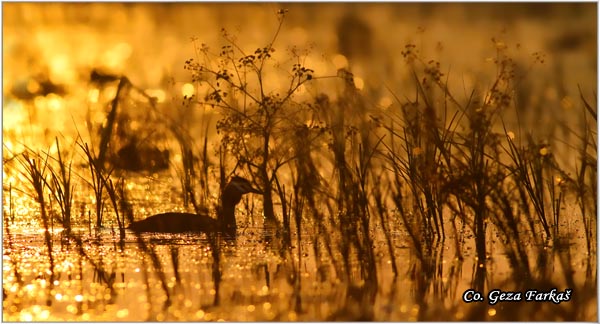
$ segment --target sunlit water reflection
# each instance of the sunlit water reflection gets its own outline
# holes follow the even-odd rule
[[[156,99],[161,118],[172,113],[183,97],[207,91],[191,84],[190,75],[181,67],[194,54],[192,36],[202,43],[220,45],[219,31],[222,26],[235,33],[246,49],[262,48],[276,25],[277,4],[189,4],[167,5],[103,4],[4,4],[3,8],[3,214],[4,233],[3,256],[3,321],[272,321],[304,321],[360,319],[406,321],[429,319],[464,320],[469,318],[477,305],[462,302],[463,291],[470,289],[478,262],[470,229],[460,229],[432,251],[433,269],[421,269],[410,245],[409,235],[398,217],[391,223],[392,245],[399,273],[395,279],[383,229],[371,228],[377,262],[378,287],[372,300],[368,291],[347,285],[324,246],[314,247],[313,233],[305,228],[298,247],[295,235],[291,249],[283,254],[280,247],[265,238],[261,211],[251,205],[239,209],[237,242],[220,242],[218,289],[215,284],[215,258],[207,235],[141,235],[148,247],[144,249],[131,231],[120,241],[113,211],[106,202],[104,229],[94,229],[96,200],[85,175],[88,171],[76,144],[79,137],[92,138],[91,126],[105,123],[108,105],[118,92],[116,82],[100,86],[89,80],[94,69],[129,77],[131,83]],[[357,88],[372,91],[370,101],[387,108],[396,100],[381,88],[390,87],[401,93],[410,81],[399,58],[406,43],[417,43],[428,56],[451,66],[454,90],[460,94],[494,75],[492,37],[506,38],[524,70],[532,64],[534,51],[549,51],[544,67],[529,87],[544,95],[530,98],[550,111],[544,116],[528,116],[531,120],[569,117],[581,83],[585,95],[596,89],[596,47],[587,44],[597,37],[587,24],[595,26],[595,13],[574,9],[570,14],[560,15],[557,8],[547,21],[518,13],[506,20],[493,15],[494,10],[469,11],[459,6],[429,11],[417,6],[373,6],[360,13],[373,30],[373,44],[369,54],[342,55],[335,30],[341,17],[349,11],[337,5],[290,5],[289,23],[282,31],[275,58],[284,61],[290,47],[311,48],[306,62],[321,75],[335,75],[340,67],[353,66]],[[75,195],[73,209],[76,240],[66,237],[58,223],[51,220],[53,272],[50,267],[39,204],[28,190],[28,180],[17,160],[7,159],[29,149],[55,155],[57,135],[61,140],[61,149],[73,154]],[[126,189],[137,220],[163,211],[190,211],[182,207],[179,170],[171,169],[147,174],[126,174]],[[566,261],[574,273],[575,282],[565,282],[564,247],[547,247],[550,261],[531,271],[549,271],[559,291],[573,285],[592,288],[575,292],[583,305],[578,320],[597,320],[595,289],[595,259],[580,251]],[[488,287],[510,290],[514,285],[511,266],[502,250],[502,242],[496,233],[489,233]],[[552,303],[526,309],[526,320],[565,319]],[[485,315],[476,320],[514,318],[511,303],[485,307]],[[582,45],[562,49],[558,29],[583,37]],[[189,112],[188,123],[217,119],[215,111],[203,106],[202,111]],[[132,93],[131,111],[144,116],[150,110],[145,97]],[[585,251],[585,233],[577,228],[566,250]],[[570,233],[582,224],[576,211],[559,226]],[[360,283],[359,259],[350,259],[350,276]],[[140,121],[130,126],[135,131],[154,126]],[[270,84],[282,84],[282,76],[273,72]],[[297,94],[311,96],[317,90],[308,87]],[[180,164],[182,156],[174,152],[172,164]],[[534,250],[533,242],[523,241],[524,247]],[[218,198],[214,195],[208,198],[214,206]],[[543,134],[551,130],[534,129]]]

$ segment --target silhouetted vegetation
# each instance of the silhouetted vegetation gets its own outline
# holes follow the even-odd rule
[[[148,302],[146,320],[164,320],[151,306],[161,300],[160,313],[176,310],[180,301],[190,305],[200,301],[200,311],[239,305],[266,303],[275,291],[290,297],[289,310],[307,320],[390,320],[375,306],[378,299],[388,298],[392,309],[398,295],[406,294],[414,304],[409,318],[419,320],[536,320],[541,319],[590,320],[585,309],[595,302],[596,268],[597,188],[597,109],[581,92],[577,122],[568,129],[580,146],[556,137],[542,138],[531,130],[533,126],[517,117],[525,108],[515,96],[523,91],[517,65],[504,41],[493,38],[495,78],[465,90],[464,99],[450,91],[452,79],[447,64],[423,56],[418,45],[407,43],[401,55],[410,91],[390,85],[386,92],[396,100],[384,108],[374,102],[374,91],[361,91],[351,68],[340,67],[335,75],[325,75],[307,63],[310,50],[292,47],[283,54],[279,43],[287,11],[279,10],[274,32],[261,48],[250,48],[224,28],[220,36],[225,45],[215,48],[194,39],[195,56],[184,63],[197,94],[170,101],[166,110],[126,77],[92,71],[92,81],[98,87],[117,82],[116,95],[108,102],[104,124],[89,127],[92,140],[84,142],[79,133],[72,152],[66,157],[63,143],[55,137],[55,153],[11,153],[20,165],[5,161],[5,168],[19,168],[28,185],[18,189],[37,203],[36,216],[43,226],[50,287],[60,274],[52,227],[55,218],[63,228],[68,250],[77,252],[80,282],[84,282],[83,259],[93,267],[93,281],[106,289],[105,303],[112,304],[120,293],[117,283],[120,266],[103,260],[125,258],[134,247],[140,253],[135,261]],[[246,297],[227,282],[234,266],[228,257],[243,244],[217,233],[160,236],[127,231],[127,226],[152,212],[152,207],[129,197],[128,187],[141,175],[155,182],[157,171],[167,179],[172,168],[180,183],[178,208],[204,215],[216,198],[210,191],[222,193],[229,178],[242,173],[260,187],[263,210],[250,213],[263,215],[260,239],[249,233],[246,243],[265,248],[260,257],[272,252],[278,257],[274,272],[267,261],[256,262],[264,271],[266,284],[258,294]],[[473,266],[468,287],[482,292],[497,288],[508,291],[573,289],[573,299],[567,303],[506,303],[503,309],[484,303],[463,304],[461,297],[466,264]],[[122,103],[137,100],[154,115],[143,134],[156,125],[170,134],[144,137],[165,140],[160,145],[124,135],[129,120]],[[211,281],[188,287],[190,269],[180,267],[188,258],[207,258]],[[86,223],[72,211],[77,204],[93,209],[95,232],[86,237],[79,228]],[[579,281],[574,260],[577,232],[585,239],[585,279]],[[339,48],[363,59],[373,52],[370,48],[358,49],[344,32]],[[14,223],[12,195],[4,219],[6,248],[16,250],[9,226]],[[349,15],[342,23],[369,39],[369,28]],[[10,262],[21,292],[25,278],[18,270],[20,259],[11,254]],[[320,302],[314,290],[329,300],[325,313],[308,313]],[[110,246],[102,236],[110,227],[114,248],[96,254],[95,246]],[[212,303],[201,303],[206,294],[189,293],[210,284]],[[508,262],[508,272],[501,277],[492,276],[497,263]],[[291,292],[270,285],[277,276],[285,278]],[[169,245],[168,255],[172,270],[164,266],[163,245]],[[196,244],[192,254],[181,254],[184,244]],[[559,155],[576,155],[576,163],[566,163]],[[59,300],[53,292],[48,287],[47,300]],[[134,152],[115,150],[130,143]],[[403,247],[409,247],[409,260],[403,260]],[[408,278],[411,287],[402,288],[399,281]],[[142,157],[130,164],[127,155]],[[160,287],[161,299],[156,298],[154,286]],[[275,319],[286,319],[282,310]],[[13,193],[12,183],[4,192]]]

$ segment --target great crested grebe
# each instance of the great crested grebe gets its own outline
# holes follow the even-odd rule
[[[204,232],[206,233],[219,232],[234,236],[237,228],[235,216],[235,207],[241,200],[243,194],[250,193],[256,193],[261,194],[261,191],[252,187],[251,183],[246,179],[238,176],[234,176],[225,187],[221,196],[221,205],[217,212],[217,219],[208,216],[208,213],[196,214],[192,213],[172,212],[163,213],[151,216],[143,220],[134,222],[130,224],[129,229],[136,232],[176,233],[195,232]]]

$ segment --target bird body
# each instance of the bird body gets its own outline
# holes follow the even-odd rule
[[[172,233],[195,232],[217,232],[220,228],[218,220],[208,216],[191,213],[175,212],[167,212],[165,213],[157,214],[140,221],[133,222],[128,228],[137,232],[149,232]]]
[[[221,206],[217,213],[217,219],[211,217],[206,214],[199,214],[176,212],[168,212],[154,215],[143,220],[137,221],[130,224],[129,229],[138,232],[174,233],[197,232],[203,232],[207,233],[222,232],[234,236],[237,228],[235,216],[235,206],[240,202],[243,195],[247,193],[262,193],[257,189],[253,188],[250,182],[242,177],[234,176],[225,187],[221,196]]]

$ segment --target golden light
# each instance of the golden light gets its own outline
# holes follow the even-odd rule
[[[92,113],[91,119],[93,123],[99,124],[104,123],[106,117],[104,113],[102,111],[98,110],[97,110],[93,112]]]
[[[161,89],[150,89],[145,92],[151,97],[156,98],[156,101],[160,103],[164,102],[166,98],[166,92]]]
[[[332,61],[336,69],[344,69],[348,67],[348,61],[346,57],[344,55],[340,54],[336,54],[333,58]]]
[[[117,87],[113,85],[109,86],[108,86],[103,89],[103,97],[108,98],[114,98],[116,95],[117,91]]]
[[[386,109],[390,107],[393,103],[392,99],[390,97],[386,96],[385,96],[380,99],[379,104],[381,107],[382,108]]]
[[[99,99],[100,92],[99,89],[95,88],[94,89],[90,89],[88,92],[88,100],[93,103],[97,103]]]
[[[20,101],[6,101],[5,99],[4,103],[3,116],[3,126],[4,130],[18,128],[27,121],[27,112],[23,105]]]
[[[297,312],[291,311],[288,314],[288,321],[295,322],[293,321],[297,321],[298,317],[296,313]]]
[[[365,84],[363,79],[359,77],[355,76],[354,77],[353,79],[356,89],[361,90],[363,90]]]
[[[44,109],[44,108],[46,104],[46,98],[43,96],[36,96],[33,101],[33,103],[36,109]]]
[[[116,316],[118,318],[124,318],[128,316],[129,314],[129,310],[127,309],[120,309],[122,310],[117,311]]]
[[[140,124],[139,122],[134,120],[135,121],[131,121],[130,126],[131,130],[134,131],[138,130],[140,128]]]
[[[8,151],[13,152],[13,142],[5,139],[4,143],[3,143],[5,146]],[[6,174],[4,171],[3,176],[4,174],[3,178],[6,179]]]
[[[53,56],[49,61],[49,66],[50,70],[49,72],[49,76],[52,82],[60,84],[63,83],[67,83],[72,80],[76,79],[76,73],[71,65],[69,58],[67,55],[58,54]]]
[[[180,163],[182,161],[182,157],[181,154],[175,154],[173,157],[174,164],[175,163]]]
[[[39,319],[43,321],[48,319],[50,314],[49,310],[45,309],[43,310],[42,310],[38,313]]]
[[[503,49],[507,48],[507,45],[503,42],[499,41],[495,43],[497,49]]]
[[[72,305],[68,305],[66,309],[67,311],[68,312],[72,314],[76,314],[78,311],[76,306]]]
[[[29,322],[33,321],[33,316],[30,312],[26,311],[22,311],[20,314],[20,321]]]
[[[50,110],[57,111],[62,109],[63,107],[64,102],[63,98],[55,94],[52,93],[47,96],[47,105]]]
[[[185,83],[182,87],[181,89],[182,93],[183,96],[188,98],[195,94],[195,88],[193,84],[189,83]]]
[[[28,92],[31,93],[35,93],[39,91],[40,90],[40,86],[38,82],[32,79],[29,79],[29,80],[26,87]]]
[[[554,22],[554,9],[542,23],[518,10],[516,15],[487,20],[476,29],[464,19],[464,12],[484,15],[499,10],[496,6],[474,9],[454,5],[445,12],[440,7],[364,5],[349,8],[330,5],[292,10],[279,30],[280,16],[274,17],[277,6],[170,6],[106,4],[66,5],[62,4],[42,5],[26,3],[7,6],[4,117],[5,156],[3,204],[10,216],[15,246],[2,259],[6,294],[4,319],[12,321],[115,321],[160,320],[200,321],[345,319],[375,306],[355,304],[350,310],[334,298],[312,298],[315,292],[326,297],[345,292],[343,277],[363,268],[353,262],[338,273],[339,247],[349,239],[334,224],[345,217],[345,212],[325,210],[326,223],[316,233],[334,241],[327,261],[307,257],[298,273],[305,286],[300,293],[305,311],[296,313],[286,301],[295,293],[293,282],[275,282],[268,275],[283,261],[282,256],[266,247],[254,223],[265,216],[259,195],[249,195],[237,211],[243,224],[238,244],[225,246],[221,291],[210,280],[214,248],[203,238],[174,235],[177,251],[159,243],[152,251],[168,272],[148,267],[148,256],[143,246],[131,245],[125,253],[116,248],[114,211],[105,195],[96,199],[85,157],[78,144],[90,144],[96,154],[106,152],[106,168],[119,167],[117,149],[134,133],[151,129],[138,137],[151,147],[176,147],[175,137],[206,134],[207,155],[214,158],[221,149],[233,149],[223,162],[229,167],[252,154],[230,143],[219,146],[226,130],[214,128],[233,114],[250,114],[256,129],[272,126],[273,133],[290,137],[291,125],[305,124],[315,137],[308,160],[326,190],[336,174],[330,157],[335,141],[335,112],[361,111],[343,120],[345,127],[373,126],[373,137],[390,142],[397,132],[385,130],[384,124],[417,116],[426,105],[420,91],[422,76],[431,81],[428,60],[433,58],[448,66],[447,90],[433,85],[431,107],[451,105],[448,119],[439,126],[459,139],[441,138],[459,156],[463,136],[472,131],[448,99],[473,102],[475,111],[492,115],[499,104],[498,94],[485,91],[490,88],[513,96],[514,82],[527,88],[523,100],[525,106],[546,108],[546,119],[524,118],[524,129],[543,123],[532,138],[547,137],[543,124],[560,119],[576,126],[585,110],[578,97],[578,86],[587,91],[595,85],[595,48],[589,49],[589,28],[596,26],[595,14],[579,9],[582,19],[571,29],[566,16]],[[68,163],[73,160],[74,234],[97,235],[85,243],[86,251],[110,270],[116,283],[95,280],[96,263],[57,245],[48,252],[41,234],[50,234],[59,244],[60,223],[41,224],[40,208],[23,168],[30,157],[58,165],[54,158],[59,147]],[[394,297],[392,308],[377,300],[372,320],[417,320],[422,316],[435,320],[442,316],[462,320],[473,317],[477,320],[506,318],[504,306],[486,306],[477,315],[454,294],[422,313],[404,277],[390,283],[394,251],[385,251],[385,234],[378,231],[366,248],[381,267],[379,284]],[[161,212],[191,212],[193,206],[182,207],[178,179],[183,158],[176,148],[168,153],[168,170],[116,171],[113,180],[125,173],[128,198],[138,220]],[[556,157],[557,168],[568,170],[577,154],[577,140],[587,132],[574,126],[573,132],[558,135],[560,143],[535,143],[527,152],[540,161]],[[464,262],[453,254],[440,256],[443,267],[464,266],[469,273],[436,277],[433,284],[469,286],[469,275],[487,263],[472,256]],[[515,122],[520,125],[518,105],[509,104],[488,128],[506,136],[499,145],[516,143]],[[275,50],[259,72],[237,60],[273,43]],[[208,170],[211,193],[203,203],[211,207],[211,218],[223,207],[213,166]],[[257,108],[266,96],[276,96],[285,103],[273,123]],[[505,257],[494,260],[499,271],[489,271],[490,281],[510,284],[511,263]],[[315,71],[305,85],[289,90],[293,63]],[[577,195],[566,195],[570,178],[549,174],[550,189],[565,194],[564,203],[568,208]],[[390,146],[390,155],[407,153],[420,159],[429,155],[429,150],[416,144]],[[226,102],[232,109],[206,103],[217,82],[227,94]],[[283,141],[269,165],[300,153]],[[382,185],[405,192],[407,201],[419,200],[405,185],[386,178]],[[375,156],[367,171],[387,173],[386,156]],[[61,214],[52,185],[45,192],[49,212]],[[179,261],[184,289],[178,290],[168,263]],[[104,228],[96,230],[94,204],[104,202]],[[532,50],[556,52],[549,63],[540,67],[538,55],[530,56]],[[175,136],[169,131],[180,116],[192,127]],[[586,254],[581,248],[575,256],[583,266],[573,267],[574,276],[581,276]],[[245,129],[231,127],[246,143],[258,140]],[[171,235],[144,234],[145,241],[173,241]],[[120,127],[106,128],[111,110],[116,110]],[[227,69],[234,86],[210,74]],[[567,215],[565,222],[573,232],[587,230],[576,222]],[[585,245],[587,235],[573,235],[568,244]],[[360,151],[360,143],[349,137],[346,152]],[[319,257],[322,244],[311,241],[296,250],[315,248]],[[130,81],[115,99],[120,75]],[[222,45],[232,44],[233,55],[218,55]],[[329,194],[318,192],[316,204],[327,205]],[[504,240],[494,240],[488,248],[501,251]],[[536,317],[561,315],[550,307]],[[210,301],[221,295],[222,307],[209,307]],[[426,291],[422,300],[438,299],[434,291]],[[500,29],[504,42],[489,39]],[[295,182],[292,176],[282,176],[283,185]],[[504,80],[505,72],[515,72],[515,80]],[[47,253],[56,255],[52,267],[48,266]],[[353,250],[350,259],[360,259],[361,251]],[[513,51],[515,41],[523,43],[523,50]],[[594,309],[584,297],[582,310]],[[395,231],[408,224],[389,223]],[[413,258],[413,250],[396,252]],[[511,185],[518,186],[519,177],[511,177]],[[576,318],[588,320],[591,310]],[[184,97],[184,112],[176,111]],[[32,152],[28,157],[22,154],[29,146]],[[283,207],[275,203],[275,215]],[[181,257],[193,250],[192,258]],[[20,273],[25,282],[16,282]],[[242,310],[241,315],[227,308]]]
[[[414,316],[418,315],[420,308],[420,306],[418,305],[414,305],[411,310],[411,314]]]
[[[123,64],[130,56],[132,52],[132,47],[128,43],[122,42],[117,44],[111,49],[105,52],[102,58],[103,61],[106,66],[111,69],[116,69],[120,68]]]

